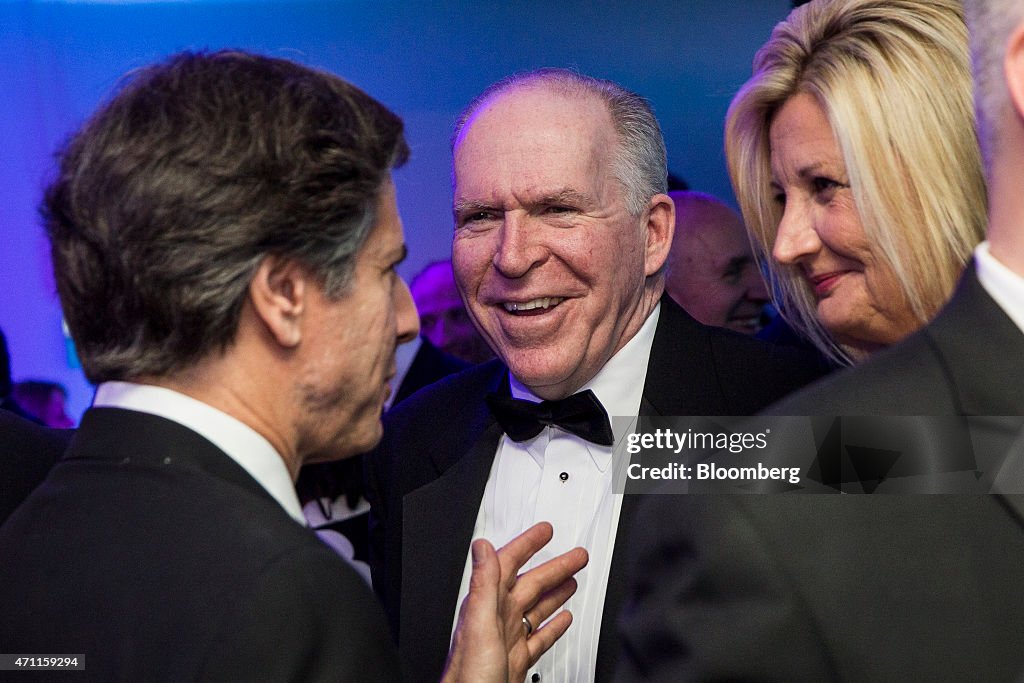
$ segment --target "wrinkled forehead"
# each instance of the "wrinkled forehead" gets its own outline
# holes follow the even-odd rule
[[[542,132],[542,127],[537,125],[547,120],[556,126],[569,124],[578,126],[582,123],[590,126],[593,132],[616,138],[614,123],[606,103],[600,96],[577,85],[543,81],[531,81],[514,85],[491,95],[479,103],[468,116],[454,141],[453,148],[457,148],[483,123],[493,125],[495,120],[504,125],[536,125],[538,132]]]
[[[453,183],[457,201],[462,198],[485,201],[528,187],[541,195],[569,188],[581,193],[602,194],[605,186],[615,177],[613,165],[617,144],[617,134],[605,103],[590,93],[573,94],[542,87],[527,86],[498,94],[483,102],[469,118],[455,142],[453,164]]]

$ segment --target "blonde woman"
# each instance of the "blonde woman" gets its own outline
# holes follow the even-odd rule
[[[728,112],[725,134],[729,173],[758,257],[768,265],[777,302],[790,324],[836,362],[851,363],[900,340],[929,322],[947,300],[975,245],[982,240],[986,217],[985,185],[974,124],[966,25],[960,3],[953,0],[816,0],[793,11],[755,56],[753,75],[735,97]]]

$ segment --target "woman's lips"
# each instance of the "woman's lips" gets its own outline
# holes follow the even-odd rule
[[[810,283],[816,296],[821,299],[831,293],[835,288],[838,282],[848,271],[836,271],[807,277]]]

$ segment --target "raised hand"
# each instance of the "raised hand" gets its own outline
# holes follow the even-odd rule
[[[548,622],[543,624],[577,590],[573,575],[587,565],[588,556],[584,548],[575,548],[520,575],[519,571],[530,558],[550,541],[553,531],[549,523],[541,522],[528,529],[497,551],[485,539],[478,539],[471,544],[473,565],[469,592],[460,610],[459,621],[443,679],[444,683],[456,682],[505,683],[523,680],[528,669],[565,633],[572,621],[571,613],[563,610]]]

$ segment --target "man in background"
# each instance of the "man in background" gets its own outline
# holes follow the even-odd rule
[[[691,315],[704,324],[728,328],[746,334],[755,334],[761,327],[764,308],[769,300],[768,291],[753,254],[746,230],[740,217],[735,211],[713,196],[693,191],[669,192],[676,209],[675,232],[666,267],[665,289],[668,294]]]
[[[474,326],[457,289],[450,260],[431,262],[410,281],[410,288],[420,319],[421,335],[439,350],[470,364],[477,364],[493,358],[494,354]]]
[[[12,394],[14,398],[20,406],[43,424],[54,428],[67,429],[74,427],[74,422],[67,414],[66,409],[67,391],[62,385],[56,382],[45,380],[24,380],[15,383]]]
[[[10,371],[10,360],[4,334],[0,329],[0,524],[4,521],[42,480],[63,453],[70,439],[71,432],[46,428],[33,419],[10,396],[12,385]]]
[[[16,400],[13,395],[13,385],[11,370],[11,360],[6,337],[0,328],[0,409],[13,413],[23,418],[41,424],[41,420],[27,412]]]

